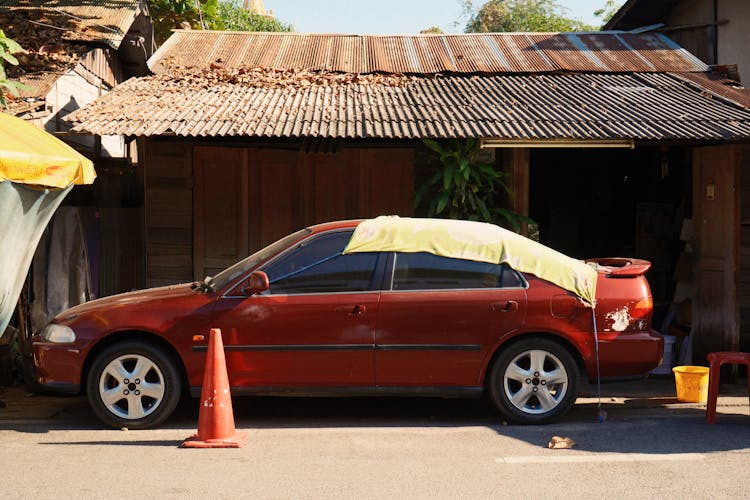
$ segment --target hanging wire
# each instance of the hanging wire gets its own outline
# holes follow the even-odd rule
[[[76,31],[75,29],[56,26],[36,21],[29,19],[25,20],[30,23],[42,26],[59,30],[64,31]]]
[[[597,396],[598,400],[597,407],[597,417],[599,422],[603,422],[606,416],[606,412],[602,411],[601,384],[600,365],[598,331],[597,325],[595,304],[591,306],[592,314],[593,326],[595,345],[596,377],[597,385]]]

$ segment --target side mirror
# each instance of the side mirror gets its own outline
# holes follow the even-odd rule
[[[253,271],[248,278],[245,285],[243,286],[241,290],[244,295],[249,296],[262,292],[268,289],[270,285],[269,283],[269,279],[266,273],[262,271]]]

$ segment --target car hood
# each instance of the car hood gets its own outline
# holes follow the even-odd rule
[[[194,284],[186,283],[188,284],[173,285],[129,292],[102,298],[87,302],[73,307],[59,314],[56,319],[66,319],[73,315],[79,315],[93,311],[99,311],[130,306],[132,304],[140,304],[161,300],[170,300],[176,298],[192,295],[199,293]]]

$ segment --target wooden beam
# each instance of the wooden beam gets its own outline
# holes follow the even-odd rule
[[[688,30],[722,26],[730,23],[728,19],[724,19],[716,22],[708,23],[689,24],[685,25],[669,26],[665,26],[657,29],[654,31],[665,32],[670,32]]]

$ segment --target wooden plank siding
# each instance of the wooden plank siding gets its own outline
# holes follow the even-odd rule
[[[193,189],[193,178],[191,152],[192,148],[189,143],[170,140],[147,140],[145,146],[138,149],[144,152],[145,173],[146,251],[147,286],[151,287],[191,281],[193,277],[192,258],[193,253],[192,228],[193,209],[192,205]]]
[[[741,151],[740,164],[740,232],[739,268],[737,284],[740,320],[740,336],[739,347],[741,351],[750,352],[750,145],[739,146]]]
[[[195,146],[193,150],[193,168],[194,178],[193,201],[193,278],[198,279],[214,275],[248,255],[248,221],[249,203],[248,199],[249,187],[248,150],[239,148]]]
[[[99,220],[98,228],[99,244],[96,253],[99,259],[99,269],[96,275],[99,279],[98,286],[98,296],[106,296],[143,288],[145,281],[143,265],[144,260],[143,231],[143,209],[139,207],[102,207],[97,209]]]
[[[695,234],[698,252],[695,296],[693,304],[693,326],[695,334],[693,341],[693,362],[701,363],[709,352],[739,350],[740,322],[738,299],[739,249],[740,244],[739,226],[740,148],[737,144],[694,148],[693,171]]]
[[[332,220],[366,218],[384,214],[413,215],[414,182],[414,150],[410,148],[345,148],[335,153],[307,153],[288,149],[254,148],[195,144],[179,139],[146,140],[145,152],[146,233],[148,286],[159,286],[203,278],[289,233],[306,226]]]

